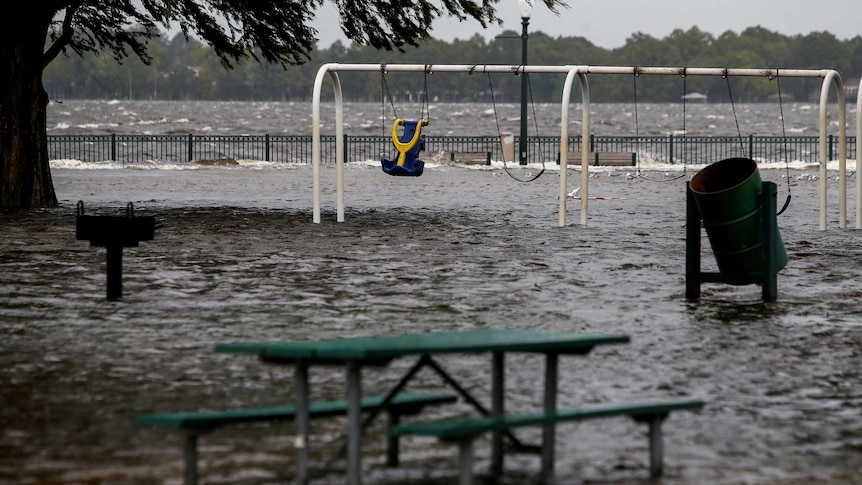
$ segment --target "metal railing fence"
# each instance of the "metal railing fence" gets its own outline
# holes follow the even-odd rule
[[[149,161],[178,163],[205,160],[229,159],[293,163],[311,163],[312,135],[135,135],[107,134],[103,135],[48,135],[49,156],[51,160],[71,159],[86,162],[113,161],[123,163],[132,163]],[[748,156],[765,163],[790,161],[819,162],[819,136],[719,136],[715,137],[671,135],[665,136],[610,136],[592,135],[589,140],[589,152],[634,152],[643,160],[648,159],[668,163],[703,164],[738,156]],[[493,160],[501,160],[503,149],[499,136],[427,136],[425,151],[435,153],[464,152],[491,152]],[[389,136],[344,135],[345,161],[377,160],[383,155],[395,155]],[[528,137],[530,161],[538,162],[558,159],[560,137]],[[321,136],[322,162],[335,163],[336,136]],[[838,135],[828,135],[828,158],[834,161],[838,156]],[[847,158],[856,159],[857,137],[847,136]],[[569,143],[570,151],[582,151],[583,144],[580,136],[570,136]],[[516,135],[514,141],[516,148],[520,140]]]

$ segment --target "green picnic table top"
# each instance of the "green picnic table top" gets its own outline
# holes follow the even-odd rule
[[[374,361],[384,361],[408,355],[428,355],[452,353],[515,352],[532,352],[545,353],[552,352],[586,354],[596,345],[629,343],[629,336],[622,334],[606,334],[518,329],[470,329],[462,330],[311,341],[240,343],[224,343],[215,345],[215,351],[223,353],[240,353],[257,355],[263,360],[289,362],[301,359],[311,362]]]

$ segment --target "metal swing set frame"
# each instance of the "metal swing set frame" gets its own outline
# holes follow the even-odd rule
[[[328,77],[331,81],[335,99],[336,161],[336,222],[345,222],[344,183],[344,134],[343,97],[339,72],[380,72],[384,69],[393,72],[422,72],[505,73],[509,74],[538,73],[566,75],[561,103],[560,161],[558,227],[565,227],[567,219],[567,186],[569,106],[575,79],[579,81],[582,107],[582,139],[587,140],[590,135],[590,97],[588,75],[636,75],[748,77],[823,78],[820,96],[819,119],[819,230],[826,230],[827,170],[828,155],[827,132],[827,112],[829,92],[834,85],[838,102],[839,144],[839,187],[838,191],[839,227],[846,228],[847,175],[846,170],[846,100],[843,82],[839,73],[830,69],[813,70],[764,68],[758,69],[736,68],[635,67],[571,65],[559,66],[521,65],[377,64],[350,64],[328,63],[320,67],[315,78],[312,109],[313,223],[321,223],[321,194],[320,171],[321,162],[320,101],[324,79]],[[586,226],[588,218],[590,159],[586,150],[581,150],[581,186],[580,223]],[[862,229],[862,177],[856,176],[856,229]],[[862,96],[857,96],[857,144],[862,138]]]

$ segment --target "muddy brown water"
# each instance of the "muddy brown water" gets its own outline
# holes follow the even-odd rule
[[[217,342],[332,338],[464,328],[497,327],[627,333],[631,344],[595,349],[589,356],[561,358],[559,405],[687,396],[705,400],[704,411],[674,413],[664,425],[667,484],[854,483],[862,482],[862,331],[862,252],[858,230],[837,228],[836,184],[829,180],[829,230],[817,230],[817,183],[803,171],[793,170],[793,200],[778,222],[790,261],[780,274],[778,302],[762,303],[758,286],[704,285],[701,301],[685,300],[684,180],[663,183],[625,176],[625,172],[597,175],[591,184],[590,218],[586,226],[579,225],[578,203],[570,200],[569,225],[557,228],[558,175],[550,171],[531,184],[519,184],[499,171],[437,166],[418,179],[391,178],[367,167],[352,166],[347,169],[347,219],[336,224],[331,168],[324,168],[324,223],[311,224],[310,168],[205,167],[198,170],[53,170],[61,208],[0,214],[0,482],[30,484],[109,483],[180,483],[183,471],[179,433],[135,427],[135,414],[284,403],[292,397],[292,368],[264,364],[251,357],[213,353]],[[629,420],[618,418],[559,426],[556,483],[649,483],[646,431]],[[293,460],[292,427],[288,424],[224,428],[201,439],[201,475],[204,483],[289,483]],[[105,252],[75,239],[75,204],[82,199],[89,214],[118,214],[132,201],[138,215],[154,215],[159,224],[155,239],[124,251],[124,299],[112,303],[105,300]],[[383,426],[374,426],[364,442],[365,483],[451,483],[456,477],[456,447],[427,440],[404,440],[401,469],[384,468]],[[541,361],[532,356],[512,355],[507,358],[507,406],[525,411],[541,404]],[[439,363],[480,396],[490,387],[487,356],[446,356]],[[345,393],[342,369],[313,368],[313,399],[337,399]],[[313,422],[315,459],[322,462],[334,449],[344,423],[333,419]],[[366,393],[384,392],[413,362],[407,359],[363,373]],[[538,472],[537,456],[511,455],[502,483],[532,483]],[[438,377],[423,372],[410,389],[445,390]],[[762,178],[779,183],[780,206],[786,188],[783,170],[765,170]],[[476,471],[487,470],[488,442],[479,440]],[[318,474],[319,483],[344,483],[338,471]],[[467,411],[459,406],[430,410],[429,417]],[[518,433],[526,441],[537,441],[540,431],[526,428]]]

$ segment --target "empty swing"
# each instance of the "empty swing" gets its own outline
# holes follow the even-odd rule
[[[508,168],[505,155],[503,157],[503,166],[504,170],[510,177],[519,182],[523,182],[527,183],[537,180],[545,171],[545,155],[540,148],[539,152],[542,157],[542,168],[537,174],[530,176],[528,173],[528,178],[522,179],[515,176]],[[500,130],[500,126],[491,75],[486,71],[488,82],[490,95],[493,107],[493,110],[499,141],[502,150],[502,141],[503,135]],[[520,71],[520,75],[527,76],[527,83],[529,88],[530,100],[530,105],[532,109],[534,122],[536,133],[536,138],[539,139],[539,132],[535,108],[533,101],[532,88],[528,74],[523,69],[527,66],[523,66],[515,71],[516,75]],[[520,140],[519,143],[527,144],[529,140]]]
[[[641,170],[641,154],[640,146],[641,138],[639,129],[638,108],[638,80],[641,72],[640,68],[636,67],[633,70],[633,86],[634,108],[634,115],[636,132],[635,141],[635,149],[636,177],[656,182],[666,182],[678,180],[687,176],[687,167],[685,159],[683,157],[683,168],[682,173],[674,177],[661,179],[651,178],[643,174]],[[687,77],[686,68],[682,68],[680,74],[682,81],[682,125],[683,147],[685,144],[685,138],[687,134],[686,125],[686,110],[687,88],[686,81]],[[668,160],[672,164],[674,160]]]
[[[427,68],[425,72],[425,82],[420,119],[416,120],[409,120],[402,118],[398,118],[396,110],[386,82],[385,67],[381,67],[382,87],[385,92],[383,98],[388,98],[396,117],[391,130],[391,138],[394,147],[398,152],[394,159],[388,159],[381,155],[381,164],[384,173],[395,176],[421,176],[424,170],[424,162],[418,158],[420,153],[425,150],[425,137],[422,133],[422,128],[428,125],[430,116],[426,116],[427,100]],[[383,101],[383,122],[385,127],[385,101]]]
[[[785,176],[787,185],[787,195],[783,206],[778,210],[776,215],[780,215],[785,212],[789,205],[792,198],[790,182],[789,161],[787,157],[790,152],[788,148],[782,97],[780,79],[780,70],[776,67],[774,77],[771,73],[767,76],[770,81],[776,80],[777,93],[781,123],[783,144]],[[724,77],[727,86],[729,99],[731,106],[737,130],[737,134],[743,158],[750,159],[753,161],[752,154],[747,152],[741,131],[733,96],[733,92],[731,86],[729,76],[726,69]]]

